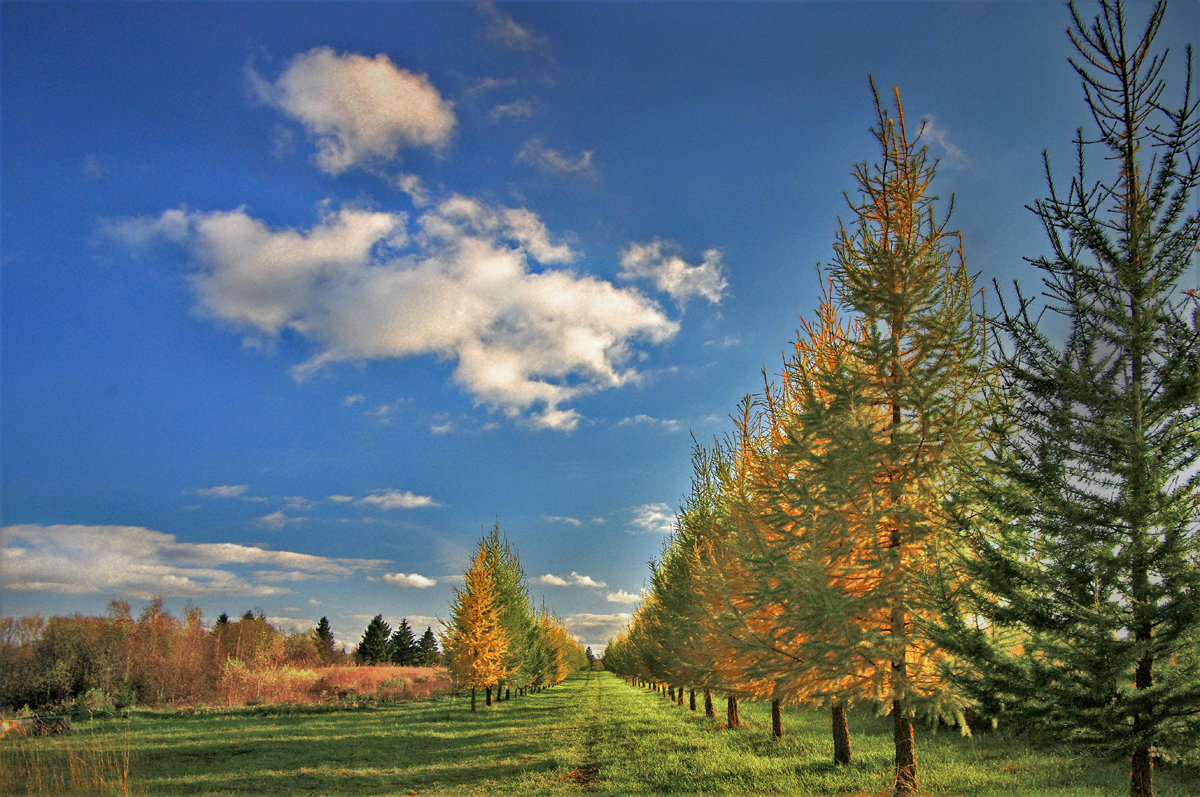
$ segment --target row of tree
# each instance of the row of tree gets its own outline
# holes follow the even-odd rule
[[[796,337],[779,381],[741,404],[730,436],[693,451],[694,481],[659,561],[651,563],[651,589],[628,631],[609,643],[604,666],[631,679],[725,693],[730,726],[737,726],[737,698],[771,699],[778,736],[783,705],[831,706],[835,760],[851,760],[846,705],[865,703],[890,712],[894,726],[896,795],[919,789],[913,719],[923,716],[968,727],[963,713],[970,707],[992,721],[1020,720],[1130,757],[1132,795],[1152,795],[1154,761],[1179,752],[1200,734],[1200,301],[1183,283],[1200,242],[1200,214],[1189,208],[1200,176],[1200,112],[1190,93],[1190,51],[1181,103],[1166,105],[1163,54],[1152,49],[1167,6],[1157,3],[1141,36],[1128,39],[1123,5],[1102,0],[1098,18],[1089,25],[1072,6],[1071,39],[1096,133],[1077,136],[1077,167],[1067,187],[1046,172],[1050,195],[1032,206],[1050,238],[1049,254],[1030,260],[1043,276],[1040,301],[1017,289],[992,318],[983,312],[957,236],[930,190],[937,166],[906,124],[898,91],[891,111],[876,94],[878,161],[856,167],[850,222],[840,226],[821,307]],[[1093,180],[1083,155],[1102,152],[1108,172]]]
[[[356,651],[358,661],[367,665],[390,664],[402,666],[433,666],[440,663],[441,657],[434,633],[429,626],[420,639],[416,639],[407,620],[403,618],[394,632],[378,613],[367,625]]]
[[[556,685],[571,674],[587,667],[589,660],[583,647],[570,635],[561,621],[543,607],[535,609],[530,600],[525,574],[516,554],[496,523],[481,539],[464,578],[464,588],[456,589],[449,622],[445,622],[441,636],[444,658],[457,689],[470,690],[472,712],[476,710],[476,694],[484,689],[487,706],[493,705],[493,694],[509,699],[514,688],[519,694]]]
[[[349,663],[348,657],[337,646],[326,618],[308,632],[288,634],[272,626],[261,613],[247,612],[236,621],[223,614],[209,629],[199,609],[189,609],[183,618],[172,617],[159,598],[154,600],[134,619],[130,605],[120,600],[110,603],[107,616],[0,618],[0,707],[63,708],[86,696],[93,704],[120,708],[137,704],[158,705],[179,701],[208,700],[219,693],[222,680],[231,670],[258,671]]]

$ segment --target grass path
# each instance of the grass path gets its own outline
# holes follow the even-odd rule
[[[855,762],[849,767],[833,766],[827,714],[786,712],[784,739],[771,738],[769,705],[742,704],[743,728],[733,730],[606,673],[583,673],[555,688],[471,712],[463,697],[340,711],[293,708],[221,711],[195,714],[137,714],[130,719],[78,723],[68,736],[0,742],[0,792],[62,794],[71,789],[50,786],[55,772],[78,769],[128,751],[129,779],[108,777],[109,792],[175,796],[219,794],[290,795],[447,795],[530,794],[630,795],[656,793],[851,795],[888,793],[891,769],[891,724],[862,711],[850,715]],[[1095,760],[1066,749],[1037,749],[996,732],[965,740],[950,731],[934,734],[918,729],[918,753],[924,789],[930,794],[1069,797],[1127,794],[1127,766]],[[1193,771],[1163,767],[1156,776],[1159,797],[1200,796],[1200,780]]]

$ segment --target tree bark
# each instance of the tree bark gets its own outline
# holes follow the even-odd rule
[[[780,699],[774,699],[771,704],[772,720],[772,729],[773,737],[777,739],[782,738],[783,734],[782,717],[782,708]]]
[[[832,730],[835,764],[842,765],[850,765],[852,757],[848,727],[846,705],[839,700],[834,702],[831,707],[832,721]]]
[[[703,693],[705,716],[711,718],[715,718],[716,716],[710,688],[705,688]]]
[[[683,687],[678,687],[676,691],[676,701],[679,706],[683,706],[684,696],[684,691]]]
[[[493,705],[493,700],[492,687],[487,685],[486,690],[486,705],[489,707]]]
[[[689,706],[691,711],[694,712],[696,711],[696,696],[695,689],[693,688],[689,690]]]
[[[911,716],[904,713],[899,700],[893,700],[894,734],[896,774],[894,797],[906,797],[917,792],[917,764],[915,746],[914,728]]]
[[[1131,797],[1153,797],[1153,765],[1150,746],[1141,744],[1135,751],[1132,757],[1131,788]]]
[[[511,699],[510,687],[505,687],[505,698],[504,696],[505,701],[507,701]]]
[[[675,687],[671,686],[668,689],[668,700],[673,703],[675,700]]]
[[[472,687],[471,694],[471,710],[472,712],[476,711],[476,690]]]
[[[727,729],[735,729],[740,727],[740,722],[738,700],[735,696],[727,696]]]

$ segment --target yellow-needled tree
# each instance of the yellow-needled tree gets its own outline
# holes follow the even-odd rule
[[[471,696],[471,710],[476,711],[476,691],[481,688],[488,689],[501,682],[508,674],[505,665],[509,642],[502,623],[502,609],[496,587],[496,580],[491,570],[495,565],[495,559],[489,555],[486,540],[481,540],[478,550],[464,576],[463,589],[455,589],[455,598],[451,605],[451,620],[445,623],[441,641],[445,657],[456,686],[469,688]]]

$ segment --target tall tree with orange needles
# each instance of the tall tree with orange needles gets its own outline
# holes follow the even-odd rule
[[[979,457],[983,334],[972,306],[972,285],[963,260],[960,240],[948,230],[948,212],[939,218],[931,185],[937,171],[919,134],[909,135],[898,89],[893,112],[883,105],[872,83],[878,121],[872,130],[880,151],[878,162],[860,164],[855,168],[856,195],[847,197],[854,221],[838,230],[832,272],[835,300],[861,331],[846,338],[849,355],[841,368],[819,375],[828,406],[839,408],[813,474],[821,489],[822,514],[816,518],[853,540],[854,557],[838,578],[843,588],[823,593],[835,601],[838,621],[854,617],[854,635],[825,641],[831,648],[886,667],[874,667],[873,697],[891,705],[896,758],[895,791],[897,795],[914,793],[918,784],[913,720],[918,710],[943,713],[954,709],[934,670],[938,651],[923,634],[919,620],[936,612],[928,585],[953,552],[957,538],[947,511],[956,499],[964,474]],[[844,589],[857,580],[869,589]]]
[[[477,552],[464,576],[464,588],[455,590],[455,598],[451,606],[451,620],[445,623],[441,642],[449,668],[456,684],[470,688],[472,712],[476,710],[476,691],[481,688],[489,689],[502,681],[508,674],[505,663],[509,642],[502,623],[502,608],[496,586],[496,578],[491,571],[497,562],[490,554],[485,540],[481,540]]]

